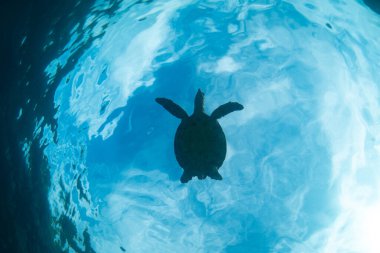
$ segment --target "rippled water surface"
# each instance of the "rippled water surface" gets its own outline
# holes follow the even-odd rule
[[[51,181],[48,197],[57,244],[69,252],[280,252],[338,252],[373,253],[380,252],[380,243],[377,238],[380,232],[380,91],[379,87],[380,17],[359,1],[276,0],[254,1],[183,0],[129,1],[113,2],[97,1],[83,23],[69,26],[71,37],[58,58],[48,63],[44,71],[50,86],[59,81],[54,97],[56,126],[43,123],[45,118],[36,118],[35,136],[41,136],[40,142],[47,160]],[[210,114],[217,106],[229,101],[238,101],[246,108],[219,120],[227,139],[227,157],[221,169],[222,181],[194,179],[185,185],[179,182],[182,171],[175,159],[173,147],[174,134],[180,122],[155,103],[155,97],[166,97],[176,101],[191,115],[194,96],[199,87],[205,92],[205,111]],[[25,160],[29,161],[30,140],[26,139],[24,145]],[[69,63],[74,53],[77,60]],[[21,107],[19,118],[24,117]]]

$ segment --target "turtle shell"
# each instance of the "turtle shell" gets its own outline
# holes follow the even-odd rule
[[[190,171],[193,176],[203,175],[207,175],[209,170],[216,167],[217,168],[221,167],[226,156],[226,141],[224,133],[218,121],[203,113],[202,114],[194,115],[182,120],[176,132],[174,144],[176,158],[181,167],[186,171]]]

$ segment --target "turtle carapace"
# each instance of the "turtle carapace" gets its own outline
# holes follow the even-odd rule
[[[184,171],[180,179],[182,183],[186,183],[196,175],[199,179],[204,179],[208,176],[213,179],[221,181],[222,177],[218,171],[222,165],[226,155],[226,139],[223,131],[217,120],[222,117],[234,111],[242,110],[243,106],[236,102],[229,102],[220,106],[214,110],[210,116],[204,112],[204,93],[199,89],[195,97],[194,106],[194,113],[189,117],[185,110],[171,100],[164,98],[156,98],[156,102],[158,103],[174,116],[182,120],[175,134],[174,148],[177,161]]]

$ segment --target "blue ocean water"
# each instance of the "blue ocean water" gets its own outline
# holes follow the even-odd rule
[[[237,1],[189,0],[124,1],[96,1],[82,23],[67,24],[71,36],[57,57],[46,64],[43,71],[47,79],[46,87],[56,87],[52,96],[54,125],[39,115],[35,115],[34,135],[22,142],[25,163],[31,168],[31,140],[38,141],[45,157],[49,174],[48,201],[56,243],[64,252],[258,252],[305,252],[380,253],[380,243],[377,238],[380,231],[380,109],[379,71],[380,47],[380,17],[360,1],[241,0]],[[182,171],[175,159],[173,147],[174,134],[180,122],[155,103],[155,97],[167,97],[178,103],[191,115],[194,96],[199,87],[205,94],[206,112],[210,113],[218,106],[229,101],[237,101],[245,106],[243,111],[233,113],[219,120],[227,139],[227,157],[221,169],[222,181],[194,179],[185,185],[179,182]],[[15,120],[22,121],[26,108],[21,106]],[[55,43],[53,30],[52,39],[45,44],[46,51]],[[21,45],[30,39],[26,34]]]

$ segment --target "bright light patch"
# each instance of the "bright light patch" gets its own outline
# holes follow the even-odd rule
[[[223,72],[231,73],[237,71],[240,67],[240,65],[233,60],[233,58],[227,56],[222,58],[217,62],[217,64],[215,69],[215,73],[219,74],[220,73],[225,73]]]
[[[362,208],[359,207],[355,216],[356,216],[353,222],[354,226],[353,227],[355,234],[354,238],[358,238],[359,240],[356,246],[357,250],[362,250],[362,252],[375,253],[380,252],[380,242],[379,238],[380,232],[380,201],[377,201],[377,203],[373,203],[372,205]]]

